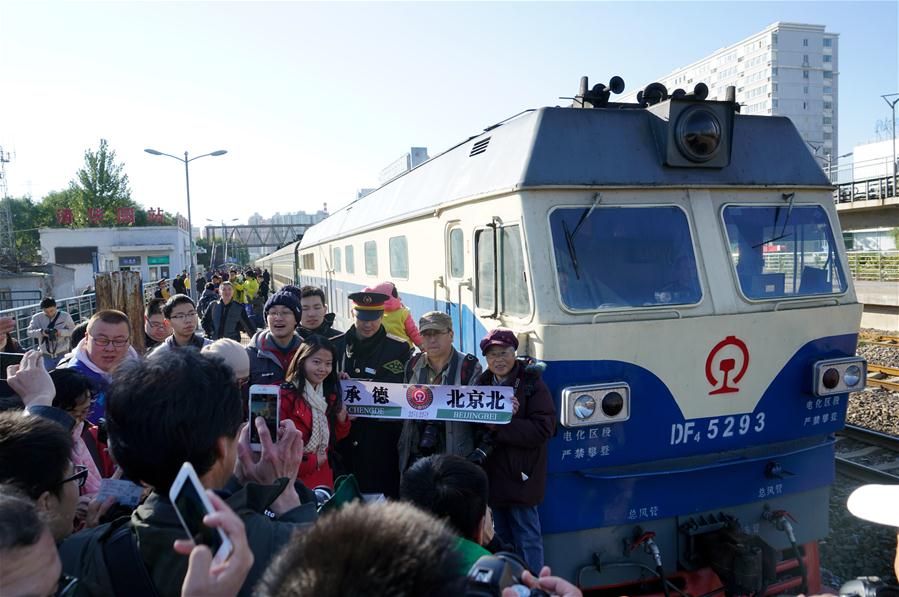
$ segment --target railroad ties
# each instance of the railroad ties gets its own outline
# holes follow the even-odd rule
[[[835,449],[836,451],[835,460],[837,472],[864,483],[899,484],[899,438],[865,428],[847,424],[844,430],[837,434]]]

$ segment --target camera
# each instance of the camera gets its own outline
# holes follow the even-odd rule
[[[483,465],[494,449],[495,443],[495,432],[486,428],[481,434],[476,446],[474,450],[467,457],[469,461],[479,465]]]
[[[58,331],[54,328],[46,328],[44,331],[46,335],[47,342],[56,342],[58,335]]]
[[[888,585],[878,577],[874,576],[861,577],[848,581],[841,586],[839,590],[840,597],[899,597],[899,587]]]
[[[521,578],[526,566],[523,561],[518,555],[507,552],[499,552],[494,555],[480,557],[470,570],[466,580],[466,597],[500,597],[504,588],[514,588],[520,597],[549,597],[546,592],[538,588],[531,589],[522,584]]]
[[[418,447],[420,453],[425,456],[433,455],[437,450],[439,443],[439,436],[442,426],[437,422],[426,422],[422,430]]]

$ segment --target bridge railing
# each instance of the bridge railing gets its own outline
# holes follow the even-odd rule
[[[839,205],[842,204],[873,200],[884,199],[896,197],[894,186],[894,180],[892,176],[883,176],[873,178],[838,184],[833,192],[834,202]]]

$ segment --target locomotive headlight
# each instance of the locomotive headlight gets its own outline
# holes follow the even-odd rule
[[[849,357],[849,358],[825,360],[816,362],[814,366],[813,389],[815,395],[822,396],[857,391],[864,388],[866,379],[866,361],[858,357]]]
[[[699,104],[684,111],[677,120],[675,135],[675,140],[679,149],[684,156],[691,161],[699,163],[708,161],[716,154],[722,139],[722,127],[716,115],[710,110]]]
[[[573,411],[577,419],[584,420],[590,418],[595,413],[596,407],[596,401],[594,397],[588,394],[582,394],[575,399]]]
[[[577,427],[625,421],[630,417],[629,398],[629,386],[621,382],[569,387],[562,390],[561,424],[566,427]]]

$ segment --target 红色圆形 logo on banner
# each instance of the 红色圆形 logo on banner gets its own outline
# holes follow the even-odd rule
[[[456,386],[384,383],[353,380],[342,380],[343,399],[349,414],[359,417],[480,422],[498,424],[508,423],[512,417],[512,400],[514,389],[508,386]]]

